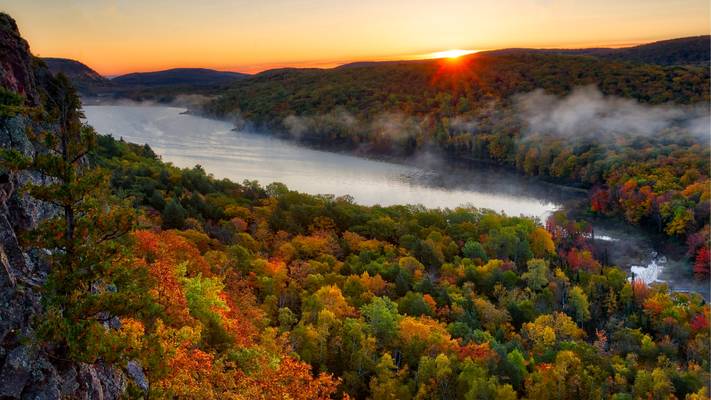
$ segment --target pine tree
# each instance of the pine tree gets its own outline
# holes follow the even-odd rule
[[[99,358],[111,362],[121,355],[121,343],[115,330],[109,329],[108,322],[115,317],[135,314],[146,297],[141,286],[144,282],[142,271],[131,267],[124,236],[133,226],[132,208],[109,195],[108,174],[97,168],[91,168],[87,159],[95,144],[97,136],[94,130],[81,122],[80,100],[66,77],[61,74],[50,81],[43,118],[51,129],[32,134],[32,138],[39,148],[34,158],[25,158],[16,152],[6,151],[2,153],[3,165],[11,169],[23,169],[39,172],[51,182],[45,185],[28,184],[25,189],[31,196],[55,206],[59,212],[56,217],[46,221],[29,234],[30,244],[49,251],[48,261],[50,268],[42,293],[44,312],[36,321],[38,339],[57,357],[92,362]]]
[[[162,225],[164,229],[180,229],[184,227],[185,223],[186,211],[178,201],[175,198],[170,200],[165,207],[162,214],[163,223]]]

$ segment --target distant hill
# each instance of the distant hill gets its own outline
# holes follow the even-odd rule
[[[552,54],[548,51],[507,50],[500,52],[483,52],[461,57],[455,64],[445,60],[430,60],[356,63],[330,69],[282,69],[267,71],[236,81],[204,105],[200,111],[208,115],[220,117],[239,115],[257,127],[273,131],[287,131],[295,116],[332,116],[335,120],[343,110],[368,126],[378,115],[386,113],[422,117],[432,126],[448,123],[442,121],[462,115],[484,112],[494,103],[504,106],[516,95],[542,89],[549,93],[561,96],[569,94],[574,88],[595,85],[603,94],[635,99],[643,103],[660,104],[670,102],[686,104],[709,101],[709,68],[698,65],[673,66],[622,61],[615,57],[642,58],[655,54],[656,60],[680,60],[680,54],[686,54],[684,61],[699,60],[699,56],[689,57],[696,51],[681,52],[677,41],[675,46],[648,45],[622,51],[612,51],[604,56],[589,56],[600,50],[567,51],[563,54]],[[323,129],[329,134],[338,135],[337,129]],[[664,53],[665,49],[677,51]],[[677,84],[682,79],[685,85]]]
[[[217,86],[226,85],[232,83],[236,80],[247,77],[250,75],[234,72],[218,71],[209,69],[197,68],[178,68],[161,71],[132,73],[116,77],[110,81],[122,85],[127,85],[148,87],[167,86],[181,86],[185,85],[196,86]]]
[[[108,99],[125,98],[136,100],[149,100],[161,102],[172,102],[181,95],[189,95],[212,96],[226,89],[237,80],[250,76],[246,74],[197,68],[181,68],[152,72],[132,73],[109,79],[102,76],[88,66],[76,60],[60,58],[43,58],[52,73],[64,73],[73,83],[83,97]]]
[[[42,58],[49,69],[53,74],[62,73],[66,75],[73,83],[80,93],[85,94],[95,93],[100,88],[106,88],[112,86],[111,82],[88,66],[76,60],[61,58]]]
[[[199,68],[176,68],[162,71],[131,73],[108,80],[78,61],[48,57],[45,61],[53,72],[64,72],[75,84],[83,96],[171,102],[185,94],[198,95],[213,101],[205,107],[208,113],[220,115],[238,110],[259,115],[256,119],[271,119],[270,114],[277,110],[302,114],[300,109],[289,110],[296,104],[328,110],[331,105],[355,109],[368,108],[377,103],[387,103],[381,96],[393,98],[404,96],[409,99],[422,97],[425,93],[432,94],[432,78],[440,79],[438,60],[414,60],[350,63],[331,69],[301,68],[282,68],[265,71],[255,75]],[[556,81],[562,86],[552,91],[565,91],[576,85],[600,83],[600,76],[609,74],[611,68],[619,73],[642,73],[617,64],[627,62],[657,66],[707,66],[711,58],[711,35],[666,40],[627,48],[542,49],[514,48],[482,52],[462,57],[464,70],[472,68],[467,76],[459,76],[454,84],[468,86],[475,92],[483,90],[490,96],[506,98],[515,91],[531,90],[540,87],[552,90]],[[661,88],[656,86],[631,88],[631,96],[645,102],[678,101],[684,102],[685,93],[677,93],[669,88]],[[269,101],[260,104],[267,109],[254,109],[265,96]],[[653,70],[659,76],[671,74],[670,71]],[[574,79],[569,74],[578,69],[580,76]],[[605,85],[619,78],[613,74]],[[615,94],[616,89],[611,87],[605,92]],[[282,97],[291,99],[288,108]],[[706,79],[709,73],[698,72]]]
[[[394,65],[406,63],[408,64],[427,63],[431,61],[430,59],[423,59],[421,60],[399,60],[377,61],[361,61],[344,64],[335,68],[338,69],[344,69],[355,68],[368,67],[380,65]]]
[[[711,60],[711,35],[699,36],[660,41],[648,44],[627,48],[615,49],[605,52],[601,52],[600,56],[610,59],[615,59],[664,65],[695,64],[708,64]]]
[[[711,62],[711,36],[707,35],[666,40],[630,47],[613,49],[609,48],[558,49],[511,48],[489,51],[482,53],[493,55],[520,54],[527,53],[588,56],[592,56],[604,59],[662,65],[703,65]]]

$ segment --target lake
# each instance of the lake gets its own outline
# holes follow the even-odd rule
[[[265,185],[274,182],[285,183],[290,189],[312,194],[350,195],[358,204],[371,205],[420,204],[429,208],[452,208],[463,205],[490,209],[512,215],[524,215],[545,218],[567,201],[582,196],[579,192],[541,183],[498,168],[486,167],[472,171],[447,168],[433,155],[422,155],[402,164],[375,160],[306,148],[291,142],[261,134],[235,131],[231,123],[184,114],[185,109],[163,106],[102,106],[84,106],[87,121],[99,132],[139,144],[147,143],[166,161],[180,167],[192,167],[199,164],[216,177],[235,181],[256,180]]]
[[[490,209],[510,215],[523,215],[536,217],[543,221],[554,211],[585,196],[582,192],[526,178],[501,168],[486,166],[465,169],[448,166],[435,156],[424,154],[401,163],[374,160],[336,153],[309,149],[291,142],[261,134],[234,130],[232,123],[185,114],[183,108],[162,106],[110,105],[84,106],[87,121],[100,133],[112,135],[130,142],[150,145],[164,160],[180,167],[192,167],[199,164],[216,177],[235,181],[256,180],[265,185],[274,182],[285,183],[290,189],[312,194],[350,195],[358,204],[371,205],[419,204],[429,208],[453,208],[459,206],[471,206]],[[602,223],[595,226],[597,246],[604,251],[610,263],[620,266],[648,282],[666,282],[674,290],[699,292],[709,299],[708,283],[693,280],[689,273],[690,269],[687,259],[667,257],[657,243],[639,229],[623,223]]]

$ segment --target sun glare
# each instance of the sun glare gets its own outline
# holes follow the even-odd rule
[[[453,49],[449,50],[431,53],[429,58],[439,59],[442,58],[452,59],[460,57],[466,55],[476,53],[476,50],[470,50]]]

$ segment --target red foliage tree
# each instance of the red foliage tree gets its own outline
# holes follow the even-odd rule
[[[697,314],[692,320],[690,324],[691,327],[693,331],[698,332],[704,332],[708,330],[709,326],[709,322],[707,318],[704,314]]]
[[[609,212],[610,204],[610,193],[607,189],[599,188],[595,188],[591,196],[591,207],[592,211],[601,213],[605,213]]]
[[[694,273],[702,277],[708,276],[711,271],[710,264],[711,260],[708,245],[700,248],[697,252],[693,269]]]

